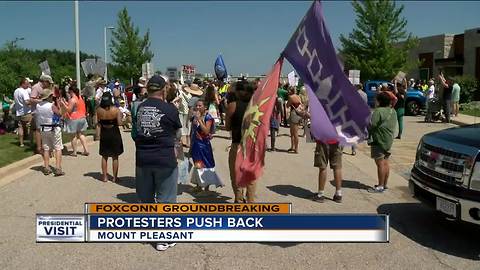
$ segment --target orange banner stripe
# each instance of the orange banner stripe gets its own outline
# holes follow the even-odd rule
[[[206,204],[187,203],[173,204],[135,204],[113,203],[87,203],[86,208],[87,214],[159,214],[287,214],[291,213],[291,203],[266,203],[244,204],[212,204],[214,203]]]

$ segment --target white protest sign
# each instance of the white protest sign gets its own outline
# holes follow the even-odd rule
[[[406,74],[404,72],[400,71],[399,71],[395,77],[394,80],[397,82],[402,82],[405,78]]]
[[[354,85],[360,84],[360,70],[349,70],[349,78],[350,82]]]
[[[95,64],[95,69],[94,71],[96,74],[103,75],[104,78],[106,78],[105,74],[106,68],[106,64],[103,60],[99,59],[98,59]]]
[[[290,72],[287,76],[288,78],[289,85],[294,86],[298,86],[298,77],[295,73],[295,71]]]
[[[39,66],[41,70],[42,74],[49,75],[51,75],[51,73],[49,65],[47,60],[44,61],[39,64]]]

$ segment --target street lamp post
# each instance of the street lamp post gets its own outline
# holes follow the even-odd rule
[[[107,29],[113,30],[115,28],[112,26],[107,26],[105,27],[104,28],[104,52],[105,70],[105,79],[108,83],[108,68],[107,51],[107,40],[106,42],[107,36]]]
[[[79,24],[79,10],[78,1],[74,1],[74,14],[75,34],[75,43],[76,63],[76,71],[77,89],[81,89],[80,65],[80,45]]]
[[[25,39],[22,37],[16,37],[15,40],[14,39],[11,43],[12,47],[16,47],[18,41],[22,41]]]

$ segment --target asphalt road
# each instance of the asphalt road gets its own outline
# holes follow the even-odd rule
[[[0,188],[0,269],[240,269],[480,269],[480,227],[448,221],[410,196],[405,178],[413,158],[411,154],[423,132],[445,128],[445,124],[431,124],[415,123],[422,119],[406,117],[405,139],[395,141],[393,153],[394,169],[390,182],[390,189],[385,194],[369,194],[366,189],[376,183],[376,167],[367,154],[368,147],[361,150],[356,156],[344,155],[343,203],[338,204],[328,200],[324,204],[313,202],[308,199],[317,188],[317,171],[312,165],[314,145],[301,142],[299,155],[282,152],[267,153],[264,177],[259,180],[257,201],[262,202],[292,202],[294,213],[390,213],[390,243],[378,244],[311,243],[303,244],[270,243],[246,244],[180,244],[164,252],[158,252],[148,244],[35,244],[35,213],[83,213],[84,202],[137,202],[134,185],[134,148],[128,134],[124,134],[125,153],[120,158],[120,182],[116,184],[100,182],[100,157],[95,154],[98,150],[98,143],[93,144],[90,157],[65,157],[64,166],[67,176],[60,178],[46,177],[38,171],[40,167],[34,166],[23,176]],[[229,184],[227,160],[228,134],[220,130],[213,142],[218,172],[228,186],[216,190],[215,196],[210,198],[198,198],[190,194],[190,186],[181,186],[178,198],[179,202],[232,202],[233,195]],[[281,149],[289,149],[289,140],[286,129],[282,129],[277,145]],[[326,194],[331,197],[335,191],[333,185],[327,183]],[[329,172],[329,180],[333,175]]]

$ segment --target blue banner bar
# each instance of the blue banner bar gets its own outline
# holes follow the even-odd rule
[[[257,229],[274,230],[329,230],[387,230],[387,215],[313,215],[291,214],[289,215],[184,215],[180,216],[166,215],[90,215],[89,224],[89,229],[192,229],[190,230],[207,229],[217,230],[228,229],[248,229],[253,230]]]

